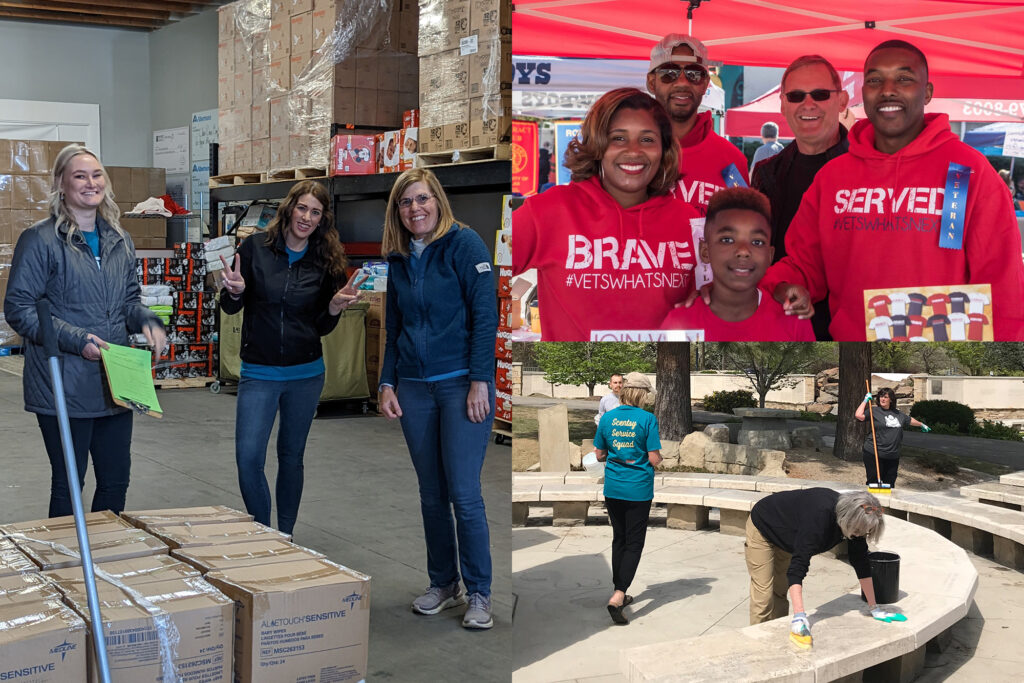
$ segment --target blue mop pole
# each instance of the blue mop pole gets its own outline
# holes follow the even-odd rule
[[[102,683],[110,683],[110,672],[104,632],[104,624],[99,605],[94,570],[81,497],[81,487],[78,478],[67,408],[58,355],[58,348],[50,310],[50,303],[45,299],[40,299],[36,305],[44,351],[48,359],[70,493],[85,582],[88,603],[92,624],[92,631],[99,673]]]

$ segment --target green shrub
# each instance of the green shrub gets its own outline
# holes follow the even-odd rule
[[[955,425],[949,425],[939,422],[941,423],[929,424],[929,426],[933,433],[945,435],[959,435],[960,433]]]
[[[910,416],[928,425],[934,429],[934,423],[940,423],[955,426],[959,433],[966,434],[975,422],[974,413],[970,407],[954,401],[938,400],[926,400],[915,403],[910,412]]]
[[[747,407],[757,407],[758,403],[751,392],[742,390],[734,391],[717,391],[703,398],[704,409],[712,412],[727,413],[731,414],[734,408]]]
[[[976,423],[972,425],[969,431],[970,435],[985,438],[1013,441],[1024,441],[1024,437],[1016,428],[1008,426],[998,422],[985,419],[980,424]]]

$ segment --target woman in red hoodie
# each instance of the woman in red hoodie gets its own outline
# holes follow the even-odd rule
[[[590,341],[594,330],[656,330],[667,313],[693,289],[695,258],[691,221],[700,215],[688,204],[669,195],[678,177],[678,149],[667,114],[655,100],[635,88],[621,88],[606,93],[593,105],[581,126],[579,137],[570,143],[564,163],[572,172],[572,182],[529,198],[513,215],[513,270],[517,273],[537,268],[542,335],[545,341]]]

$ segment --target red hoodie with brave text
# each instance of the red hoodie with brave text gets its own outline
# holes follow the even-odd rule
[[[655,196],[632,208],[624,208],[604,190],[596,176],[585,181],[554,187],[542,194],[530,197],[513,214],[513,271],[517,273],[536,267],[538,274],[538,300],[544,341],[589,341],[591,330],[657,330],[668,311],[693,289],[693,270],[696,263],[689,220],[699,217],[693,208],[670,196]]]
[[[697,115],[694,126],[688,134],[679,140],[680,148],[679,180],[674,191],[675,196],[693,206],[701,216],[706,215],[709,200],[714,193],[726,187],[722,172],[734,163],[745,181],[749,185],[748,163],[745,155],[734,145],[714,132],[711,112],[703,112]]]
[[[864,290],[966,284],[991,284],[994,339],[1024,339],[1024,264],[1021,257],[1021,240],[1012,206],[1005,200],[1005,185],[986,158],[952,134],[947,114],[926,114],[924,130],[910,144],[892,155],[874,149],[874,127],[864,119],[851,129],[849,153],[832,160],[818,172],[785,236],[787,256],[770,267],[759,285],[770,294],[780,282],[804,285],[815,302],[828,294],[832,318],[830,332],[836,341],[866,341]],[[962,248],[950,249],[939,247],[939,231],[949,162],[970,166]]]

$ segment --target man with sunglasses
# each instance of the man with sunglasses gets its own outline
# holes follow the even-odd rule
[[[743,186],[749,183],[747,160],[741,151],[727,140],[714,132],[711,112],[697,113],[710,82],[707,51],[702,42],[688,35],[672,34],[665,36],[651,51],[650,69],[647,78],[647,89],[669,114],[674,134],[680,145],[680,176],[675,195],[690,204],[702,215],[706,215],[709,198],[720,189],[732,184],[725,178],[742,179]]]
[[[849,132],[849,151],[825,165],[816,175],[788,229],[785,257],[770,267],[759,285],[793,314],[809,315],[811,303],[829,295],[832,337],[840,341],[866,341],[865,290],[981,284],[991,286],[991,319],[995,341],[1024,339],[1024,264],[1021,257],[1021,239],[1011,205],[1000,200],[1005,186],[987,159],[956,137],[945,114],[924,114],[933,92],[925,56],[916,46],[898,39],[879,43],[867,57],[864,67],[863,102],[868,120],[859,121]]]
[[[775,251],[774,262],[786,256],[785,237],[789,225],[796,213],[804,194],[821,168],[828,162],[848,151],[847,131],[840,123],[840,115],[847,107],[850,96],[842,89],[840,75],[825,58],[818,55],[805,55],[794,60],[783,73],[780,90],[781,110],[796,140],[781,152],[755,165],[752,176],[752,186],[768,196],[771,206],[772,245]],[[811,321],[817,340],[832,340],[828,330],[831,321],[827,298],[816,305]]]

